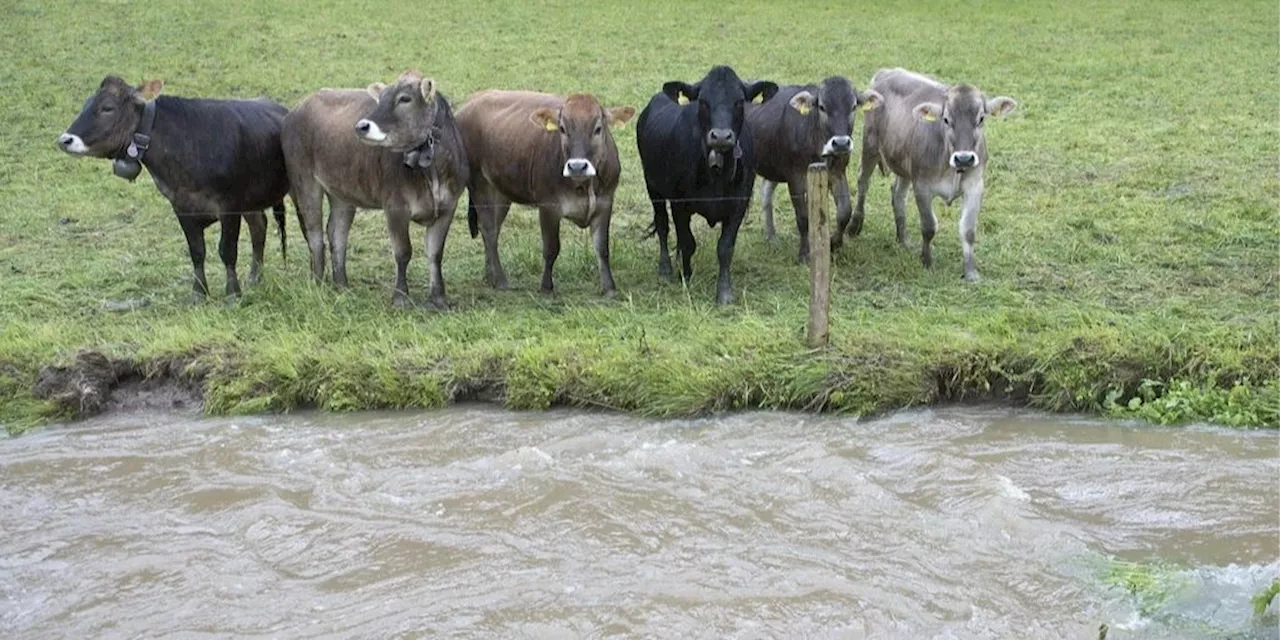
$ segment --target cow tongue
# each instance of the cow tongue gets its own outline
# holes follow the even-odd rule
[[[708,155],[708,163],[710,168],[718,170],[723,168],[725,159],[723,152],[716,150],[711,150]]]

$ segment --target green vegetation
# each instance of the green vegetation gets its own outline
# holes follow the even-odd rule
[[[0,11],[12,36],[0,55],[9,119],[0,160],[0,419],[12,432],[68,413],[30,393],[39,368],[91,348],[147,373],[180,371],[203,380],[208,412],[436,406],[463,399],[496,397],[523,409],[565,404],[666,415],[756,407],[868,413],[942,401],[1004,399],[1054,411],[1097,412],[1164,423],[1204,420],[1251,426],[1280,424],[1277,286],[1280,133],[1276,119],[1276,3],[1120,2],[955,4],[929,0],[907,4],[596,2],[321,2],[52,3],[16,0]],[[587,234],[566,224],[555,299],[537,294],[541,258],[535,214],[516,207],[503,234],[503,257],[515,290],[496,293],[482,285],[483,251],[458,220],[445,253],[445,275],[455,310],[396,312],[389,305],[393,268],[381,214],[362,213],[353,230],[348,293],[310,284],[295,223],[289,263],[270,255],[263,283],[235,306],[188,304],[189,268],[184,242],[167,204],[146,178],[132,185],[111,176],[108,162],[66,158],[52,144],[105,74],[164,79],[172,96],[271,96],[289,105],[317,87],[365,86],[413,67],[433,76],[455,104],[484,87],[593,91],[607,104],[643,105],[665,79],[696,80],[713,64],[726,61],[747,77],[806,83],[840,72],[862,87],[877,67],[901,65],[1017,98],[1021,107],[987,132],[992,155],[977,247],[982,283],[962,283],[956,206],[942,209],[932,272],[895,244],[886,177],[873,181],[865,230],[836,256],[831,350],[814,353],[802,348],[808,272],[793,260],[796,239],[786,198],[779,198],[780,244],[764,243],[757,201],[742,231],[733,270],[739,303],[724,310],[713,305],[715,231],[698,224],[694,279],[688,286],[660,284],[632,125],[618,133],[624,167],[614,223],[613,259],[622,299],[602,300]],[[420,231],[411,268],[411,292],[421,300],[427,282]],[[139,299],[150,305],[127,313],[107,312],[105,303]],[[210,286],[221,291],[221,264],[209,259]]]
[[[1253,598],[1254,614],[1259,617],[1265,616],[1268,608],[1278,595],[1280,595],[1280,579],[1276,579],[1263,591]]]

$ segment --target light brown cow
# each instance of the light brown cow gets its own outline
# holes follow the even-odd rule
[[[472,237],[482,232],[486,258],[486,282],[503,290],[509,285],[498,255],[498,235],[512,202],[539,208],[544,264],[541,288],[545,293],[554,291],[552,271],[560,250],[559,227],[564,217],[582,228],[591,227],[604,295],[614,298],[617,294],[609,259],[609,231],[614,195],[620,176],[619,154],[609,126],[625,124],[636,112],[629,106],[606,109],[590,94],[571,94],[567,98],[532,92],[489,90],[476,94],[458,109],[457,120],[466,146],[470,167],[468,221]]]
[[[932,199],[939,197],[949,204],[959,197],[963,197],[959,231],[963,246],[964,278],[973,282],[979,278],[973,253],[978,215],[984,191],[984,171],[987,161],[984,127],[987,116],[1000,117],[1016,108],[1016,101],[1007,97],[988,98],[976,88],[968,85],[947,86],[931,78],[902,69],[878,70],[869,87],[883,96],[883,107],[866,114],[856,201],[849,230],[854,235],[861,232],[866,192],[872,172],[879,166],[895,174],[892,198],[898,242],[905,245],[905,201],[908,188],[913,189],[921,221],[922,244],[921,259],[926,268],[932,265],[931,246],[937,223],[932,210]]]
[[[327,195],[331,206],[328,228],[334,283],[341,288],[348,285],[345,264],[348,233],[357,207],[385,211],[397,271],[393,301],[397,307],[410,307],[406,273],[412,250],[409,234],[409,221],[428,226],[425,240],[430,272],[430,302],[437,307],[447,307],[441,264],[445,240],[468,175],[466,153],[446,98],[437,91],[435,81],[410,70],[389,87],[378,83],[365,90],[322,90],[305,98],[285,119],[281,138],[293,193],[311,252],[313,274],[318,281],[324,273],[324,237],[322,223],[322,199]]]

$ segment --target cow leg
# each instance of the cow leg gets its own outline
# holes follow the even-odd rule
[[[429,262],[430,305],[445,311],[448,307],[442,270],[442,259],[445,243],[454,215],[455,206],[441,208],[441,213],[431,224],[425,233],[426,256]]]
[[[406,210],[386,210],[385,214],[396,268],[396,274],[393,297],[393,304],[396,308],[403,309],[411,307],[412,303],[408,293],[407,280],[407,268],[411,258],[412,249],[409,231],[410,215]]]
[[[915,198],[921,221],[921,235],[922,239],[921,260],[924,267],[928,268],[932,267],[931,243],[936,231],[937,221],[932,209],[933,192],[916,188],[915,193]]]
[[[618,294],[610,265],[610,243],[611,203],[608,210],[595,216],[591,221],[591,229],[594,248],[596,253],[603,295],[609,298],[616,298]]]
[[[254,212],[245,214],[245,222],[249,229],[252,251],[251,268],[247,283],[251,286],[257,285],[261,280],[261,273],[265,255],[265,249],[267,233],[267,225],[265,212]]]
[[[669,250],[669,244],[670,222],[666,206],[666,201],[659,198],[650,192],[651,203],[654,209],[654,229],[659,241],[659,250],[658,273],[661,280],[665,282],[671,282],[674,277]]]
[[[685,282],[690,281],[692,274],[692,258],[696,250],[696,241],[691,231],[691,223],[692,211],[684,205],[672,203],[672,215],[677,237],[677,250],[682,262],[681,276]]]
[[[540,226],[541,230],[544,267],[541,284],[541,291],[547,294],[554,293],[553,274],[554,264],[560,252],[560,217],[554,212],[545,208],[539,210]]]
[[[976,230],[978,214],[980,209],[983,195],[983,187],[980,182],[976,187],[972,187],[966,190],[963,197],[962,209],[959,224],[959,229],[963,250],[963,278],[968,281],[975,282],[979,280],[979,276],[974,255],[974,245],[976,241]]]
[[[238,258],[238,243],[241,224],[241,214],[220,214],[221,229],[219,247],[219,254],[224,265],[226,273],[225,293],[229,297],[236,297],[242,293],[236,270],[236,266]]]
[[[852,214],[850,192],[846,170],[831,172],[830,190],[835,200],[836,206],[836,229],[831,239],[831,245],[833,249],[841,247],[843,243],[843,231],[849,224]]]
[[[892,188],[891,193],[897,239],[900,246],[906,247],[907,243],[906,228],[906,199],[908,191],[911,185],[907,179],[896,175]],[[922,221],[925,210],[921,209]]]
[[[727,305],[733,303],[735,298],[732,288],[730,269],[739,228],[745,215],[745,209],[737,214],[732,216],[723,223],[717,249],[717,255],[719,266],[719,276],[717,284],[717,302],[721,305]]]
[[[332,275],[335,286],[341,289],[348,287],[348,279],[346,269],[346,260],[349,231],[356,212],[356,206],[336,198],[331,194],[329,195],[330,211],[327,230],[332,260]]]
[[[776,230],[774,220],[774,194],[778,183],[767,180],[762,180],[761,195],[765,237],[766,241],[772,243],[776,241]]]
[[[311,268],[314,280],[319,283],[323,280],[325,268],[325,249],[323,217],[323,203],[324,193],[318,182],[309,177],[306,183],[295,182],[291,193],[300,225],[307,241],[311,260]]]
[[[861,233],[865,216],[865,200],[870,180],[878,164],[878,151],[869,147],[864,135],[862,158],[860,162],[856,198],[851,216],[848,223],[847,231],[850,235],[857,236]],[[841,235],[845,232],[846,228],[841,227],[837,230]]]
[[[510,207],[510,201],[506,200],[491,187],[486,184],[470,190],[473,198],[479,193],[484,194],[478,199],[477,210],[485,253],[485,281],[491,286],[500,290],[509,289],[509,282],[500,261],[498,245],[499,234]]]
[[[194,215],[183,215],[175,204],[175,211],[178,215],[179,222],[187,242],[194,277],[192,299],[197,302],[202,300],[209,294],[204,266],[206,248],[204,234],[206,223]]]
[[[799,237],[799,245],[798,262],[803,264],[807,262],[809,255],[809,241],[808,237],[809,221],[808,217],[806,176],[802,173],[799,178],[793,177],[788,183],[789,191],[795,214],[795,219]],[[814,194],[814,197],[824,197],[826,194]]]

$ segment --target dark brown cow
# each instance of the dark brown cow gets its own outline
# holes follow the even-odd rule
[[[786,182],[793,204],[799,236],[799,261],[806,261],[809,253],[806,178],[808,165],[826,159],[831,169],[830,191],[835,195],[837,218],[841,226],[847,223],[851,209],[846,171],[852,146],[852,129],[858,110],[871,111],[879,106],[882,97],[874,91],[859,92],[845,77],[832,76],[817,85],[781,86],[774,98],[766,102],[746,105],[746,122],[753,135],[757,173],[764,179],[761,190],[766,239],[774,241],[773,198],[777,183]],[[842,235],[837,233],[832,240],[838,246]]]
[[[313,276],[322,280],[324,269],[324,238],[322,220],[322,200],[327,194],[330,204],[328,233],[333,262],[333,280],[340,288],[348,285],[345,264],[348,234],[356,208],[384,209],[397,270],[393,303],[398,307],[410,306],[406,272],[412,251],[409,233],[409,221],[428,226],[425,249],[430,263],[430,303],[443,309],[447,304],[441,266],[444,245],[457,203],[469,176],[466,154],[447,100],[438,92],[434,81],[410,70],[390,86],[375,84],[364,90],[322,90],[304,99],[285,119],[282,140],[293,193],[311,251]]]
[[[561,219],[567,218],[583,229],[590,225],[604,294],[613,298],[617,293],[609,262],[609,231],[614,195],[620,176],[619,154],[609,127],[626,123],[636,111],[629,106],[606,109],[590,94],[571,94],[567,98],[532,92],[489,90],[476,94],[458,109],[457,121],[467,148],[470,170],[468,220],[472,238],[482,232],[486,258],[486,282],[504,290],[509,284],[499,259],[498,235],[512,202],[539,208],[544,264],[541,288],[545,293],[554,291],[552,271],[560,249],[559,231]]]
[[[861,232],[866,191],[872,172],[879,166],[895,174],[892,199],[898,242],[905,245],[905,202],[908,188],[913,189],[921,221],[922,244],[921,259],[925,267],[932,266],[931,245],[937,222],[932,210],[932,199],[939,197],[949,204],[958,197],[963,198],[959,229],[963,250],[963,278],[975,282],[979,277],[973,252],[976,236],[977,219],[984,191],[984,171],[987,161],[984,127],[987,116],[1000,117],[1016,108],[1016,101],[1007,97],[988,98],[977,88],[967,85],[947,86],[931,78],[899,68],[878,71],[873,78],[871,88],[881,94],[885,101],[884,107],[866,115],[858,189],[850,232],[855,235]]]

